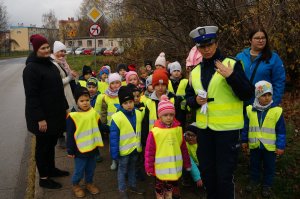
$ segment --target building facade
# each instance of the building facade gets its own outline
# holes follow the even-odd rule
[[[74,49],[79,47],[90,48],[95,48],[95,40],[96,42],[96,48],[112,48],[117,47],[119,48],[123,46],[122,43],[123,39],[121,38],[104,37],[100,36],[102,37],[97,37],[96,39],[91,37],[86,37],[69,39],[65,39],[65,44],[67,47],[74,48]]]

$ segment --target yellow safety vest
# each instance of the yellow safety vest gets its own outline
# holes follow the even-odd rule
[[[136,123],[135,132],[130,122],[121,110],[112,115],[112,118],[116,124],[120,131],[120,137],[119,146],[120,156],[124,156],[128,155],[136,149],[137,149],[138,153],[142,151],[141,140],[141,130],[142,116],[140,111],[139,110],[135,110],[136,118]]]
[[[256,111],[252,111],[252,105],[248,105],[246,109],[249,120],[249,130],[248,134],[249,148],[252,149],[258,148],[261,142],[268,151],[275,151],[276,149],[276,133],[275,128],[278,121],[282,113],[282,108],[280,107],[274,107],[269,109],[261,126],[260,128],[259,124],[258,119]]]
[[[105,94],[104,93],[103,100],[106,102],[107,106],[107,125],[110,126],[112,117],[113,114],[116,113],[117,109],[115,105],[118,104],[119,104],[119,99],[118,97],[112,98]]]
[[[150,99],[143,94],[140,99],[141,102],[145,104],[143,105],[146,105],[148,100]]]
[[[188,152],[190,156],[197,165],[199,165],[199,163],[196,152],[197,152],[198,144],[196,144],[190,145],[187,141],[186,144],[187,146]]]
[[[243,102],[233,92],[231,87],[227,84],[226,80],[223,76],[216,72],[215,72],[209,84],[207,94],[208,99],[213,97],[214,101],[208,102],[208,109],[206,114],[200,113],[200,108],[196,110],[196,124],[198,128],[205,129],[208,127],[213,130],[218,131],[237,130],[243,128],[244,123],[243,116]],[[192,85],[194,89],[196,95],[198,95],[198,89],[204,90],[202,85],[201,78],[201,66],[197,65],[192,71]],[[226,58],[222,62],[226,67],[229,61],[233,68],[236,62],[234,59]]]
[[[155,173],[157,178],[161,180],[166,180],[175,181],[180,178],[182,174],[183,160],[181,150],[181,145],[183,141],[182,134],[182,128],[180,126],[172,128],[162,128],[154,127],[152,130],[153,136],[156,144],[155,163]]]
[[[102,94],[104,94],[107,89],[109,85],[107,82],[105,82],[99,81],[98,84],[98,91]]]
[[[126,86],[127,85],[126,81],[122,81],[121,84],[121,86]]]
[[[85,153],[93,150],[98,146],[102,147],[104,146],[100,131],[98,125],[98,121],[100,118],[99,114],[92,108],[86,112],[71,112],[69,115],[73,120],[75,124],[76,128],[76,130],[74,134],[75,141],[78,149],[81,153]]]
[[[155,101],[151,99],[150,98],[147,102],[146,106],[144,107],[148,107],[149,113],[149,131],[151,130],[153,126],[155,121],[158,119],[157,116],[157,109]],[[174,104],[174,99],[173,96],[170,100],[170,102]]]
[[[187,86],[188,82],[188,79],[182,79],[179,84],[177,90],[175,94],[172,84],[170,79],[168,85],[168,91],[176,95],[177,96],[183,97],[184,98],[186,94],[185,90]],[[181,110],[186,110],[186,100],[182,100],[180,106],[181,106]]]
[[[84,80],[78,80],[78,84],[79,83],[81,87],[87,87],[87,82]]]

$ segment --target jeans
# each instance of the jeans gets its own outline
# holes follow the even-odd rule
[[[267,186],[271,187],[272,185],[275,172],[275,167],[276,155],[274,151],[268,151],[263,147],[259,148],[253,149],[250,150],[250,176],[252,181],[259,183],[260,181],[261,167],[262,162],[263,164],[263,186]]]
[[[94,172],[96,167],[96,156],[93,156],[89,157],[75,157],[74,162],[75,160],[75,164],[74,173],[72,177],[72,184],[74,185],[78,185],[81,179],[85,176],[85,183],[92,183],[93,181]]]
[[[128,155],[124,156],[120,156],[118,162],[119,163],[118,170],[118,187],[120,191],[125,191],[126,189],[126,181],[125,176],[127,172],[128,176],[128,183],[130,187],[136,187],[136,164],[138,156],[138,154],[135,149],[135,151]]]

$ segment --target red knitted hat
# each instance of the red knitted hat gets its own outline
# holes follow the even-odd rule
[[[168,78],[168,74],[166,70],[167,69],[161,68],[155,70],[152,76],[152,83],[153,89],[156,85],[161,84],[163,84],[167,86],[168,86],[169,79]]]
[[[158,117],[162,117],[160,116],[164,115],[168,113],[172,113],[175,114],[175,108],[173,103],[171,103],[166,95],[162,95],[159,103],[158,104],[158,108],[157,113],[158,111]]]
[[[31,35],[30,40],[31,44],[32,42],[33,49],[36,53],[40,47],[44,44],[47,43],[49,44],[46,38],[41,35],[37,34],[33,34],[35,35]]]

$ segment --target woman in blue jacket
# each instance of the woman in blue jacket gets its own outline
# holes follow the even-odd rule
[[[246,75],[253,85],[259,81],[264,80],[270,82],[273,86],[273,92],[274,90],[273,97],[274,105],[276,106],[281,103],[281,100],[284,92],[285,82],[285,71],[283,63],[278,54],[270,50],[268,36],[265,30],[261,28],[258,28],[251,31],[249,35],[250,48],[245,49],[237,55],[237,59],[241,60],[243,64]],[[253,103],[254,99],[254,95],[253,98],[245,104],[246,106]]]

